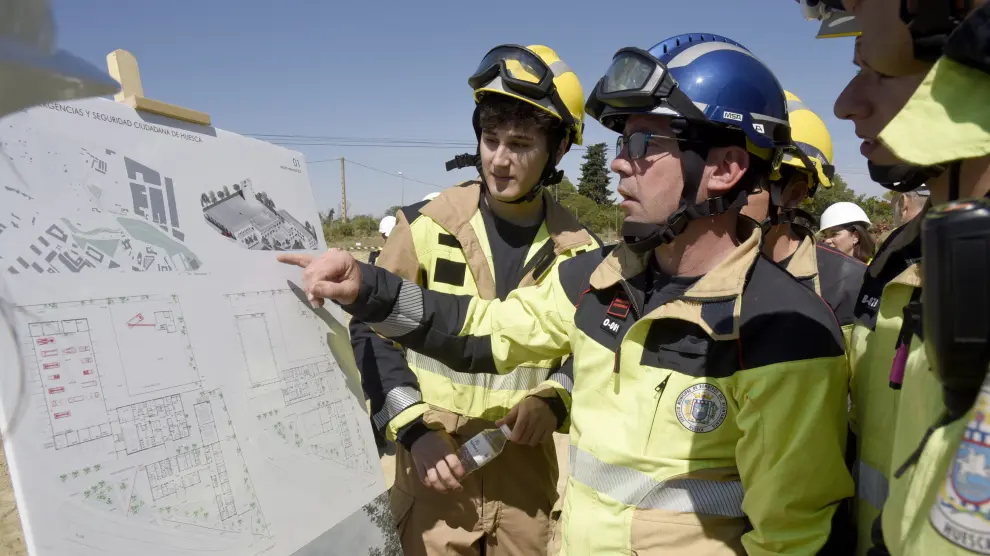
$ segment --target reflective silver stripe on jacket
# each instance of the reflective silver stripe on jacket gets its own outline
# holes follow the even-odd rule
[[[414,388],[407,386],[402,386],[391,389],[386,395],[385,401],[382,409],[372,417],[376,428],[381,430],[385,428],[392,419],[409,407],[422,401],[422,396],[420,392]]]
[[[467,373],[456,371],[437,360],[408,349],[407,359],[411,367],[438,375],[446,378],[457,384],[479,387],[490,390],[529,390],[536,387],[544,381],[551,370],[547,368],[531,367],[518,367],[509,373],[500,375],[491,373]]]
[[[573,382],[570,376],[564,373],[556,372],[549,376],[547,380],[552,380],[563,386],[565,390],[569,393],[573,393]]]
[[[668,481],[658,481],[636,470],[604,462],[592,454],[572,445],[570,449],[570,477],[577,481],[624,504],[644,509],[653,509],[741,518],[746,516],[741,507],[744,495],[744,489],[740,481],[722,482],[698,479],[675,479]]]
[[[866,501],[879,511],[882,508],[888,496],[889,490],[888,480],[882,472],[876,468],[860,460],[856,464],[856,474],[857,496]]]
[[[391,313],[384,321],[370,325],[374,331],[388,338],[400,337],[417,329],[422,322],[424,309],[423,291],[418,285],[403,278],[399,294]]]

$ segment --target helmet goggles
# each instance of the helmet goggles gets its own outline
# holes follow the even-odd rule
[[[779,148],[790,143],[790,132],[787,123],[771,121],[754,121],[754,114],[727,111],[715,106],[707,106],[702,109],[680,88],[678,83],[664,63],[645,50],[634,47],[625,47],[616,53],[608,70],[596,85],[586,105],[587,113],[605,125],[620,133],[621,129],[614,129],[615,122],[607,123],[610,117],[637,112],[684,118],[689,124],[730,126],[739,128],[754,145],[763,148]]]
[[[497,46],[489,51],[482,60],[478,67],[468,80],[469,85],[476,90],[486,87],[491,87],[496,79],[500,79],[502,88],[536,101],[549,99],[559,116],[569,128],[577,123],[560,97],[554,84],[555,70],[529,48],[511,44]],[[562,62],[558,62],[563,66],[559,72],[569,71]]]

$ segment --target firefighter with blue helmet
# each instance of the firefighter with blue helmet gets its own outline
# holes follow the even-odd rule
[[[302,266],[305,288],[315,300],[333,299],[388,338],[470,373],[503,374],[526,362],[573,353],[569,474],[560,530],[561,555],[675,554],[814,554],[828,550],[832,519],[840,502],[852,495],[852,482],[843,459],[846,434],[846,376],[841,332],[823,299],[760,254],[762,233],[758,225],[739,214],[749,192],[765,186],[790,141],[786,95],[772,72],[743,45],[715,34],[687,34],[664,40],[650,49],[622,48],[587,100],[587,113],[619,135],[612,170],[619,174],[624,241],[562,262],[538,287],[515,290],[503,302],[431,292],[378,268],[359,264],[347,253],[334,250],[316,258],[301,254],[279,255],[280,262]]]

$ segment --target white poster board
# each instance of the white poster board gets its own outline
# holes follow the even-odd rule
[[[32,555],[189,555],[393,554],[396,550],[388,520],[387,494],[342,314],[336,308],[315,312],[298,298],[299,270],[275,262],[275,250],[326,250],[303,158],[296,152],[224,131],[145,114],[105,99],[41,106],[0,120],[0,269],[5,326],[0,333],[0,403],[5,423],[17,415],[17,426],[4,442],[27,544]]]

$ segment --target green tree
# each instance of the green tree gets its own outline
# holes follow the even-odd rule
[[[610,204],[602,205],[579,193],[577,189],[569,179],[565,176],[559,184],[552,189],[559,202],[573,214],[579,221],[593,232],[600,235],[605,235],[615,230],[621,225],[622,217],[618,207]]]
[[[581,176],[579,180],[578,192],[600,205],[612,205],[611,193],[608,188],[611,179],[607,165],[607,147],[605,142],[589,145],[583,157],[585,161],[580,168]]]
[[[388,208],[385,213],[384,216],[394,216],[397,214],[398,210],[402,208],[402,206],[400,205],[395,205]]]

